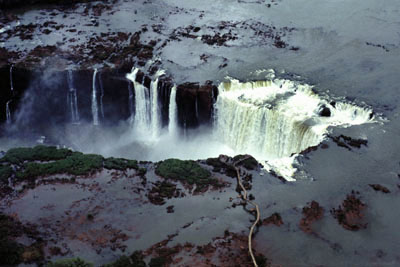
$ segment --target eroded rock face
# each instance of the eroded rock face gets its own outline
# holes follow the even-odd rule
[[[180,126],[188,128],[194,128],[202,124],[209,124],[212,116],[214,99],[217,95],[218,91],[217,87],[210,82],[205,83],[207,84],[202,85],[195,83],[186,83],[182,84],[177,87],[177,94],[178,118]]]

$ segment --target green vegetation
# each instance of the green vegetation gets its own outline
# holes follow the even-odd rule
[[[123,170],[130,168],[133,169],[139,169],[138,165],[136,160],[129,160],[121,158],[117,158],[109,157],[111,158],[106,158],[104,161],[104,168],[108,169]]]
[[[99,155],[89,154],[86,155],[79,152],[75,152],[71,155],[64,159],[53,162],[47,163],[35,163],[31,162],[24,164],[22,171],[18,171],[16,174],[17,179],[22,180],[30,179],[34,179],[40,176],[51,175],[55,174],[64,173],[72,175],[87,175],[102,168],[103,166],[103,157]]]
[[[12,166],[6,165],[0,165],[0,183],[7,184],[8,184],[8,178],[12,175],[13,171],[11,167]]]
[[[7,184],[9,177],[15,173],[16,181],[29,181],[31,186],[34,186],[34,182],[37,177],[58,174],[67,174],[75,176],[88,175],[100,170],[103,168],[119,170],[133,169],[138,170],[139,175],[143,176],[148,171],[144,168],[139,168],[138,161],[112,157],[104,159],[102,156],[93,154],[84,154],[80,152],[74,152],[68,149],[59,149],[54,146],[46,146],[40,145],[30,148],[16,148],[10,149],[0,161],[0,183]]]
[[[157,181],[154,185],[152,189],[150,191],[148,195],[148,198],[151,203],[157,205],[161,205],[165,204],[165,198],[169,198],[168,199],[180,196],[180,192],[176,189],[176,185],[167,181]]]
[[[235,178],[236,178],[236,169],[230,164],[226,164],[226,163],[221,161],[219,158],[209,158],[206,160],[206,164],[212,166],[213,168],[213,172],[221,172],[230,177]]]
[[[7,151],[6,155],[0,159],[0,162],[8,162],[12,164],[17,164],[19,165],[24,163],[24,161],[48,161],[64,159],[69,156],[73,153],[71,150],[63,148],[58,150],[56,146],[46,146],[40,145],[32,148],[13,148]]]
[[[149,263],[149,266],[152,267],[161,267],[166,266],[167,260],[166,258],[162,257],[155,257],[157,258],[152,258]]]
[[[198,164],[194,161],[190,160],[168,159],[167,160],[160,162],[157,167],[155,171],[156,174],[165,178],[170,179],[177,180],[188,183],[191,185],[193,184],[200,185],[212,183],[216,180],[211,178],[211,173],[207,170],[203,168]]]
[[[103,266],[106,267],[146,267],[146,265],[144,261],[143,260],[144,257],[141,251],[134,251],[129,257],[127,256],[121,256],[119,259],[112,263]]]
[[[144,176],[146,174],[147,170],[146,168],[140,168],[138,169],[138,173],[140,176]]]
[[[244,158],[248,156],[244,155],[238,155],[233,158],[234,162],[235,162],[241,161],[240,162],[236,165],[241,166],[242,166],[249,170],[254,170],[258,168],[259,164],[257,160],[250,156],[249,158],[245,159]]]
[[[72,258],[70,259],[61,259],[54,262],[51,262],[45,266],[49,267],[93,267],[93,264],[91,263],[86,262],[83,260],[79,258]]]

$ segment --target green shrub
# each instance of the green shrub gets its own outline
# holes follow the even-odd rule
[[[22,180],[30,179],[31,180],[36,178],[36,177],[55,174],[64,173],[72,175],[86,175],[98,170],[103,167],[103,157],[99,155],[89,154],[85,154],[78,152],[74,152],[72,155],[64,159],[53,162],[47,163],[34,163],[30,162],[24,165],[24,170],[16,173],[17,179]]]
[[[128,159],[109,157],[111,158],[106,158],[104,161],[104,168],[109,169],[121,170],[125,170],[129,168],[138,170],[137,169],[139,168],[136,160],[126,160]]]
[[[14,164],[21,164],[25,161],[36,161],[34,160],[43,161],[48,161],[55,160],[64,159],[69,156],[73,153],[71,150],[63,148],[58,150],[56,146],[46,146],[40,145],[32,148],[13,148],[7,151],[6,155],[0,159],[0,162],[8,162]]]
[[[46,265],[48,267],[93,267],[93,264],[85,261],[79,258],[73,258],[69,259],[61,259],[54,262],[51,262]]]
[[[165,178],[176,180],[184,181],[190,184],[204,184],[210,183],[212,179],[210,179],[211,173],[203,168],[194,161],[190,160],[168,159],[167,160],[160,162],[155,170],[156,174]]]
[[[126,256],[121,256],[119,259],[112,263],[103,266],[106,267],[146,267],[146,263],[143,260],[143,255],[141,251],[134,251],[136,252],[132,253],[130,257]]]
[[[8,165],[0,165],[0,183],[7,184],[8,184],[8,178],[12,175],[13,171],[13,169]]]
[[[147,170],[146,168],[140,168],[138,169],[138,173],[140,176],[144,176],[146,174]]]
[[[163,267],[165,266],[167,262],[166,258],[162,257],[155,257],[157,258],[152,258],[150,262],[149,261],[149,266],[152,267]]]
[[[245,159],[244,158],[248,156],[246,155],[238,155],[233,158],[234,162],[235,162],[241,161],[240,162],[236,165],[241,166],[242,166],[249,170],[253,170],[257,169],[259,165],[258,161],[254,158],[250,156],[249,158]]]

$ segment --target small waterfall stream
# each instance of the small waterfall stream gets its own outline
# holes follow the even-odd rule
[[[68,104],[71,114],[71,122],[74,123],[78,123],[79,121],[78,103],[77,98],[77,93],[76,89],[74,85],[73,73],[72,70],[68,70],[67,77],[67,81],[69,90],[68,95]]]
[[[13,81],[13,74],[12,76],[13,70],[13,65],[11,65],[10,68],[10,90],[13,91],[14,90]]]
[[[97,98],[96,79],[97,71],[98,71],[96,67],[93,74],[92,97],[92,102],[91,106],[93,121],[93,125],[99,125],[98,109]]]
[[[9,105],[12,100],[10,100],[6,102],[6,122],[7,124],[11,124],[12,120],[11,122],[11,112],[10,107]]]
[[[133,124],[135,129],[145,135],[149,135],[150,134],[153,139],[157,138],[160,134],[161,130],[161,116],[159,108],[158,89],[158,83],[159,77],[166,73],[162,70],[157,71],[150,85],[150,90],[143,85],[136,81],[136,77],[139,70],[138,68],[133,68],[131,73],[127,74],[126,78],[133,82],[135,95],[129,94],[129,98],[135,98],[135,103]],[[133,107],[133,100],[132,105]],[[131,108],[131,101],[130,106]]]
[[[176,137],[178,133],[178,120],[177,113],[176,94],[176,85],[174,85],[171,89],[169,103],[169,117],[168,130],[170,135],[174,137]]]

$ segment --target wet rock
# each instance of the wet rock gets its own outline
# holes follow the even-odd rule
[[[169,206],[165,209],[167,209],[167,213],[174,213],[174,206],[172,205],[170,206]]]
[[[234,178],[236,178],[237,174],[236,175],[236,170],[231,164],[227,164],[225,159],[224,161],[223,157],[224,155],[219,156],[221,157],[215,158],[209,158],[206,160],[206,164],[213,166],[213,172],[216,172],[223,173],[228,176]]]
[[[315,221],[319,220],[323,217],[324,211],[324,209],[320,206],[318,202],[314,201],[312,201],[309,205],[309,207],[304,207],[302,211],[303,217],[300,222],[300,229],[306,233],[310,233],[313,232],[311,226]]]
[[[219,33],[215,33],[212,37],[212,35],[203,35],[202,34],[201,39],[204,43],[209,45],[226,46],[226,42],[231,40],[235,40],[238,38],[229,33],[227,33],[220,35]]]
[[[343,147],[349,150],[352,150],[351,147],[356,148],[361,148],[362,145],[367,146],[368,142],[368,140],[362,139],[354,139],[350,137],[342,135],[338,136],[329,136],[338,146]]]
[[[151,258],[149,266],[178,266],[182,265],[185,255],[190,255],[191,266],[219,266],[223,267],[234,266],[252,266],[252,260],[248,254],[247,243],[247,236],[235,234],[228,231],[225,231],[224,237],[217,237],[207,244],[196,246],[190,243],[180,244],[170,247],[167,246],[170,240],[165,240],[154,245],[145,251],[144,254],[147,258]],[[257,265],[261,267],[270,266],[271,262],[263,255],[254,251]]]
[[[259,169],[260,165],[256,159],[250,155],[238,155],[233,158],[234,163],[235,162],[237,162],[236,166],[242,166],[246,168],[248,170],[255,170]]]
[[[277,48],[286,48],[288,46],[287,43],[280,39],[282,38],[280,36],[276,36],[274,42],[274,46]]]
[[[338,223],[343,226],[346,230],[355,231],[366,228],[368,223],[363,223],[362,220],[364,216],[363,211],[366,207],[366,206],[358,197],[355,192],[350,193],[340,206],[336,210],[335,208],[330,211],[334,218],[337,219]]]
[[[379,184],[369,184],[370,188],[371,186],[375,191],[379,191],[383,193],[390,193],[390,190],[387,188]]]
[[[278,213],[273,213],[272,215],[267,218],[262,220],[262,225],[268,225],[272,224],[278,226],[278,227],[284,224],[281,215]]]
[[[306,155],[312,152],[312,151],[316,151],[318,149],[319,145],[315,146],[312,146],[305,149],[298,154],[305,155]],[[292,154],[290,155],[292,156],[296,154],[294,153]]]
[[[280,175],[273,170],[269,170],[268,173],[280,180],[282,183],[286,183],[287,181],[284,177]]]
[[[324,106],[321,106],[319,113],[320,116],[325,117],[329,117],[331,116],[331,112],[329,108],[323,105]]]
[[[163,182],[157,181],[154,185],[150,191],[147,196],[150,202],[155,205],[163,205],[166,203],[165,199],[175,198],[184,196],[184,194],[180,192],[177,188],[175,184],[165,181],[161,181]]]

